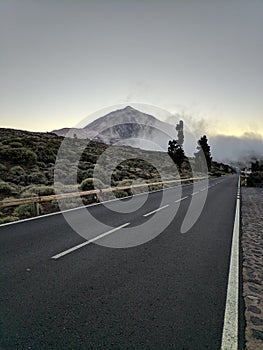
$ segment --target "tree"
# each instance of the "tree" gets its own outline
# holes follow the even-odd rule
[[[184,125],[182,120],[181,119],[177,125],[176,124],[176,129],[178,132],[178,138],[177,142],[181,148],[182,146],[184,141],[184,137],[183,128]]]
[[[186,158],[185,155],[183,148],[184,137],[183,128],[183,122],[184,121],[180,120],[176,127],[178,138],[177,140],[174,139],[169,141],[168,146],[168,153],[174,162],[178,167],[180,172],[181,172],[181,168],[182,164]]]
[[[169,145],[168,149],[168,153],[169,155],[177,166],[178,166],[179,170],[181,169],[181,166],[185,158],[184,150],[182,148],[178,142],[179,141],[172,139],[174,140],[170,140],[168,144]]]
[[[199,150],[194,154],[195,156],[195,160],[196,168],[202,172],[206,170],[206,166],[209,172],[211,170],[212,160],[210,149],[210,147],[208,144],[208,140],[206,135],[203,135],[198,142],[197,150]]]
[[[259,162],[257,159],[256,161],[251,163],[251,168],[252,172],[255,172],[260,170],[260,167]]]

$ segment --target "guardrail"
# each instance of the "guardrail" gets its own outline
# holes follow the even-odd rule
[[[101,189],[97,189],[86,191],[80,191],[68,193],[64,193],[53,195],[41,196],[16,199],[11,201],[0,201],[0,209],[3,208],[15,206],[18,206],[22,204],[35,204],[35,212],[37,216],[40,214],[40,203],[47,202],[60,199],[64,199],[78,197],[82,197],[90,195],[94,195],[96,201],[99,201],[98,196],[99,194],[112,192],[124,190],[130,190],[138,188],[148,187],[152,186],[168,184],[173,183],[180,183],[190,181],[198,181],[203,180],[209,177],[199,177],[197,178],[188,178],[177,180],[179,179],[173,180],[167,180],[159,182],[147,183],[134,185],[130,185],[117,187],[113,187]]]

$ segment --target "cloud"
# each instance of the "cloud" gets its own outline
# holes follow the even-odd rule
[[[263,139],[261,135],[257,133],[251,132],[246,132],[240,137],[233,136],[219,135],[213,136],[209,138],[209,142],[211,146],[211,150],[214,160],[225,162],[249,164],[251,160],[256,159],[263,159]]]
[[[185,149],[188,150],[188,155],[193,155],[193,150],[196,145],[193,140],[189,143],[190,139],[194,133],[196,138],[195,142],[203,135],[207,135],[209,144],[211,147],[211,152],[214,160],[216,161],[243,165],[250,164],[251,161],[255,159],[263,159],[263,139],[262,135],[256,132],[245,132],[241,137],[234,136],[230,136],[219,134],[214,135],[216,127],[212,122],[202,117],[195,117],[190,114],[180,113],[176,113],[176,114],[169,116],[165,121],[170,124],[175,125],[176,122],[181,119],[184,121],[185,129]]]

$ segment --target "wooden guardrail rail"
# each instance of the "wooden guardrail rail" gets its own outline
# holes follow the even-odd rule
[[[130,189],[140,188],[152,186],[159,185],[174,183],[180,183],[190,181],[197,181],[207,179],[207,177],[199,177],[197,178],[188,178],[177,180],[179,179],[171,180],[167,180],[159,182],[147,183],[134,185],[115,187],[106,188],[102,189],[97,189],[86,191],[79,191],[68,193],[64,193],[53,195],[41,196],[16,199],[11,201],[4,201],[6,200],[0,202],[0,209],[2,208],[16,206],[23,204],[27,204],[29,203],[35,204],[35,210],[37,217],[40,212],[39,207],[40,203],[47,202],[54,200],[71,198],[91,195],[95,195],[97,200],[99,194],[112,192]]]

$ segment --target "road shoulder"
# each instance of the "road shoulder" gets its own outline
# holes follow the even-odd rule
[[[263,253],[263,188],[246,188],[242,187],[242,203],[241,207],[242,221],[242,236],[241,240],[243,260],[242,262],[243,282],[243,295],[245,306],[245,314],[246,328],[245,333],[247,350],[261,350],[263,347],[263,259],[262,261]]]

